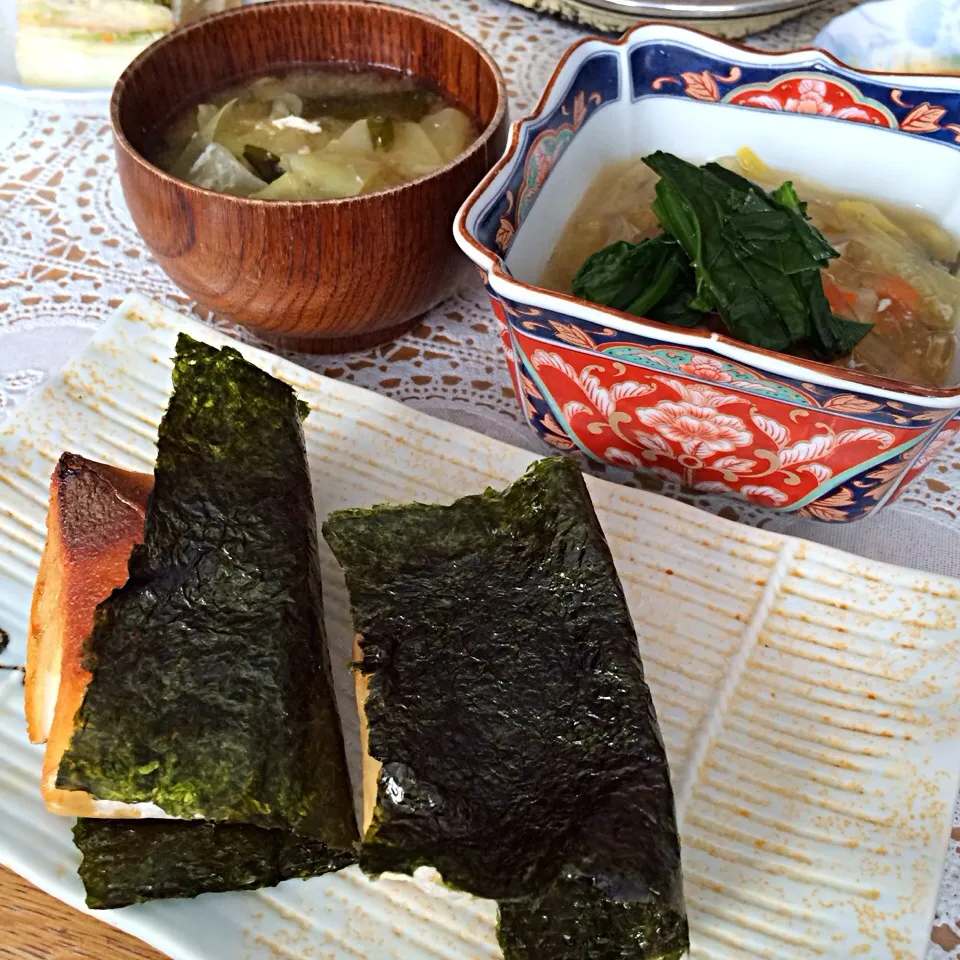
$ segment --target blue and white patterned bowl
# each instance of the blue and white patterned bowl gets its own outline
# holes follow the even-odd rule
[[[770,165],[855,195],[867,195],[928,210],[956,234],[960,234],[960,78],[868,74],[846,66],[819,50],[775,54],[748,50],[675,26],[648,23],[615,40],[589,38],[573,46],[561,60],[534,113],[513,125],[506,153],[462,207],[454,227],[458,244],[479,268],[498,319],[518,400],[531,427],[552,446],[612,464],[663,472],[703,491],[728,493],[754,503],[826,521],[845,521],[865,516],[889,502],[960,425],[960,387],[929,389],[754,348],[722,335],[681,329],[619,313],[539,286],[545,263],[583,191],[605,163],[661,149],[703,162],[750,146]]]
[[[960,0],[877,0],[858,6],[830,22],[815,39],[816,44],[852,66],[869,70],[910,73],[960,73]]]

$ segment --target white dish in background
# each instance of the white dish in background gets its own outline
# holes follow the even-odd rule
[[[872,70],[911,73],[960,73],[960,0],[876,0],[855,7],[830,22],[814,39],[814,45],[823,48],[841,60],[855,67]]]
[[[960,775],[960,691],[952,681],[960,635],[960,583],[870,562],[820,546],[731,523],[661,497],[600,480],[587,479],[633,611],[671,765],[682,833],[685,880],[694,958],[718,960],[921,957],[928,940]],[[178,330],[219,345],[229,340],[212,330],[135,296],[125,303],[85,349],[0,431],[0,622],[13,640],[0,662],[22,661],[31,592],[43,542],[49,473],[64,448],[129,469],[150,470],[157,426],[169,394],[171,361]],[[158,902],[99,915],[180,960],[358,959],[485,960],[497,958],[493,904],[450,892],[427,877],[372,882],[353,869],[336,876],[289,882],[261,892],[206,895],[196,900]],[[515,479],[532,459],[531,454],[424,415],[370,392],[321,377],[266,353],[235,344],[249,359],[292,384],[311,407],[306,436],[318,516],[343,507],[414,499],[443,502]],[[42,751],[25,740],[20,679],[12,674],[0,686],[0,861],[74,907],[83,905],[68,821],[45,813],[38,791]],[[350,759],[356,761],[356,721],[349,664],[351,627],[343,582],[328,550],[322,547],[325,610]]]

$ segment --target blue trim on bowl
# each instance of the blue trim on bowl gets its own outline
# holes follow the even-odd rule
[[[635,44],[629,51],[631,98],[633,102],[653,96],[668,96],[732,106],[797,112],[831,120],[857,120],[905,134],[931,139],[960,150],[960,89],[945,88],[924,90],[903,84],[897,85],[837,64],[815,50],[806,59],[789,64],[758,64],[734,57],[716,57],[692,45],[670,41],[654,40]],[[776,97],[769,88],[793,79],[810,81],[810,86],[828,83],[847,92],[850,102],[838,107],[824,98],[822,90],[811,89],[802,97]],[[730,103],[736,99],[746,99],[752,95],[755,103]],[[755,102],[765,96],[768,103]]]
[[[613,50],[604,50],[584,58],[556,108],[547,114],[524,124],[509,177],[492,200],[485,206],[475,222],[473,233],[480,242],[491,249],[505,254],[509,241],[501,242],[507,234],[511,240],[532,207],[547,176],[577,134],[599,109],[621,99],[621,64],[619,54]]]

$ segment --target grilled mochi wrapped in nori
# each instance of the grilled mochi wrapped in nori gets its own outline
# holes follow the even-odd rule
[[[26,713],[32,740],[48,739],[40,790],[49,809],[59,814],[84,814],[74,828],[74,841],[84,856],[79,871],[85,886],[87,906],[96,909],[114,908],[149,899],[191,896],[206,892],[257,888],[295,877],[305,878],[340,869],[356,860],[353,852],[340,852],[287,830],[193,820],[102,819],[139,813],[136,807],[96,800],[82,791],[61,791],[54,788],[60,760],[72,734],[76,714],[91,676],[83,667],[83,644],[90,631],[98,602],[125,582],[130,552],[141,537],[153,476],[123,470],[67,452],[61,456],[52,476],[47,542],[38,572],[28,645]],[[100,819],[85,817],[88,812],[97,812]]]
[[[638,651],[636,634],[611,555],[577,465],[568,458],[542,459],[505,491],[466,497],[449,506],[411,505],[336,512],[322,529],[346,575],[358,645],[358,694],[365,737],[365,829],[359,864],[372,875],[432,866],[454,887],[501,903],[500,940],[508,960],[640,960],[680,957],[688,945],[678,837],[667,760]]]
[[[91,675],[83,667],[85,642],[92,628],[97,605],[127,580],[130,555],[135,544],[142,541],[144,520],[153,480],[152,475],[130,472],[67,452],[61,455],[51,477],[46,542],[38,571],[31,612],[25,681],[25,711],[31,742],[46,743],[40,792],[48,809],[57,814],[87,816],[99,807],[98,815],[111,816],[122,805],[95,800],[82,791],[60,791],[56,785],[60,762],[72,736],[76,717]]]
[[[315,515],[301,423],[306,411],[291,388],[246,361],[233,349],[218,350],[180,335],[173,375],[174,391],[160,427],[154,485],[145,520],[144,543],[133,549],[127,582],[98,606],[83,663],[92,674],[57,776],[58,789],[83,791],[97,799],[152,805],[139,811],[189,820],[222,821],[293,834],[340,851],[350,851],[358,837],[323,628]],[[93,860],[106,848],[112,825],[90,823],[81,831],[83,852]]]

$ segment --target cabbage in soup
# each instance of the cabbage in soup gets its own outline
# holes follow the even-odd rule
[[[770,347],[922,386],[937,387],[955,383],[956,328],[960,315],[960,287],[957,240],[931,218],[920,211],[842,195],[771,169],[746,148],[733,158],[723,158],[718,164],[760,187],[773,206],[779,199],[778,185],[791,180],[800,201],[799,210],[830,253],[818,274],[834,320],[853,332],[845,352],[838,356],[824,355],[804,341]],[[612,163],[600,172],[569,219],[543,273],[542,284],[551,289],[580,296],[664,322],[680,316],[675,303],[659,317],[641,297],[632,302],[646,306],[644,311],[631,310],[601,289],[611,276],[609,254],[633,250],[650,237],[673,239],[664,228],[671,220],[668,209],[662,218],[656,213],[658,175],[642,160]],[[682,325],[732,333],[708,302],[705,311]],[[691,276],[687,303],[701,294],[700,273]],[[763,342],[740,336],[748,342],[769,346]],[[765,254],[776,249],[770,241]]]
[[[265,76],[221,93],[182,116],[166,131],[152,158],[163,170],[198,186],[240,196],[280,200],[307,200],[349,197],[403,184],[439,169],[460,154],[477,138],[474,119],[420,80],[393,71],[337,65],[325,65],[291,71],[281,77]]]

